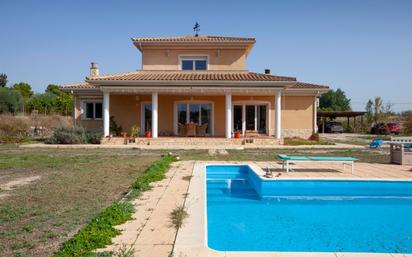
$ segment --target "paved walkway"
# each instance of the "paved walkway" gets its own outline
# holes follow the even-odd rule
[[[113,239],[113,244],[102,250],[110,250],[117,251],[122,247],[134,247],[135,257],[168,257],[172,250],[176,234],[176,230],[171,222],[170,214],[176,207],[183,206],[189,184],[189,180],[183,177],[191,176],[193,168],[193,161],[174,162],[166,175],[167,178],[159,182],[153,183],[153,189],[145,193],[133,202],[137,211],[133,214],[133,219],[117,227],[122,230],[122,234]]]

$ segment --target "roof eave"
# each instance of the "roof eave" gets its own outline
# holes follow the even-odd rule
[[[206,86],[217,85],[215,86],[224,85],[232,85],[236,84],[237,85],[248,86],[252,85],[267,86],[274,86],[278,87],[282,86],[285,87],[292,86],[297,82],[293,81],[220,81],[212,80],[208,81],[188,80],[143,80],[139,81],[133,80],[94,80],[86,79],[86,82],[96,85],[102,86],[109,85],[124,85],[147,86],[153,86],[166,85],[170,86],[179,85],[187,85]]]
[[[243,46],[248,49],[247,50],[249,54],[250,51],[253,47],[256,41],[251,41],[245,40],[241,41],[239,40],[227,41],[221,42],[223,41],[156,41],[144,42],[136,40],[132,38],[131,39],[132,41],[135,46],[138,50],[142,52],[145,46],[153,48],[157,46],[161,48],[166,46],[171,48],[174,46],[184,45],[187,47],[191,45],[193,46],[206,45],[216,45],[216,47],[223,46],[227,45],[225,46],[238,45],[238,47]]]

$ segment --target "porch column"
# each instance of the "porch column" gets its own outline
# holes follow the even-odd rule
[[[246,104],[243,104],[242,107],[242,136],[245,136],[246,134]]]
[[[275,137],[278,139],[282,138],[281,137],[281,92],[278,92],[275,98]]]
[[[317,133],[318,132],[317,121],[317,99],[318,99],[315,95],[313,105],[313,133]]]
[[[153,92],[152,95],[152,138],[157,138],[158,136],[158,94],[157,92]]]
[[[231,134],[232,126],[231,122],[232,120],[231,110],[232,106],[231,99],[231,95],[232,94],[228,93],[226,95],[226,130],[225,136],[226,134],[226,138],[231,138]]]
[[[109,110],[110,106],[110,93],[108,92],[104,92],[103,95],[103,121],[104,133],[104,137],[108,137],[110,133],[110,114]]]

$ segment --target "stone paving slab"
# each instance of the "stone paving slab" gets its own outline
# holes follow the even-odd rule
[[[164,180],[152,184],[152,190],[144,192],[139,198],[133,201],[136,211],[133,215],[133,219],[117,227],[122,231],[120,235],[116,237],[112,240],[113,244],[102,250],[109,251],[117,251],[123,246],[134,247],[135,257],[166,257],[171,253],[177,231],[171,223],[170,216],[171,212],[178,206],[183,206],[189,182],[188,180],[184,180],[183,177],[192,175],[193,161],[182,161],[173,163]]]

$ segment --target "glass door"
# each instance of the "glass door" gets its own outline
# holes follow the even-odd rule
[[[152,129],[152,104],[150,103],[145,103],[144,106],[144,114],[143,119],[144,117],[143,126],[144,132],[149,131]]]
[[[246,130],[251,130],[255,131],[255,105],[246,105],[246,116],[245,114],[246,122]]]
[[[243,106],[241,105],[234,105],[233,112],[233,131],[242,131],[242,112]]]
[[[260,134],[266,133],[266,105],[258,105],[257,108],[257,129],[258,133],[262,133]]]
[[[201,104],[200,107],[200,125],[208,124],[207,125],[206,132],[207,134],[211,134],[211,104]]]
[[[188,123],[192,123],[198,126],[204,126],[203,128],[199,128],[199,132],[203,129],[206,133],[210,135],[212,133],[211,129],[212,125],[212,104],[188,103],[178,103],[177,106],[177,122],[178,134],[180,135],[185,134],[181,131]]]

